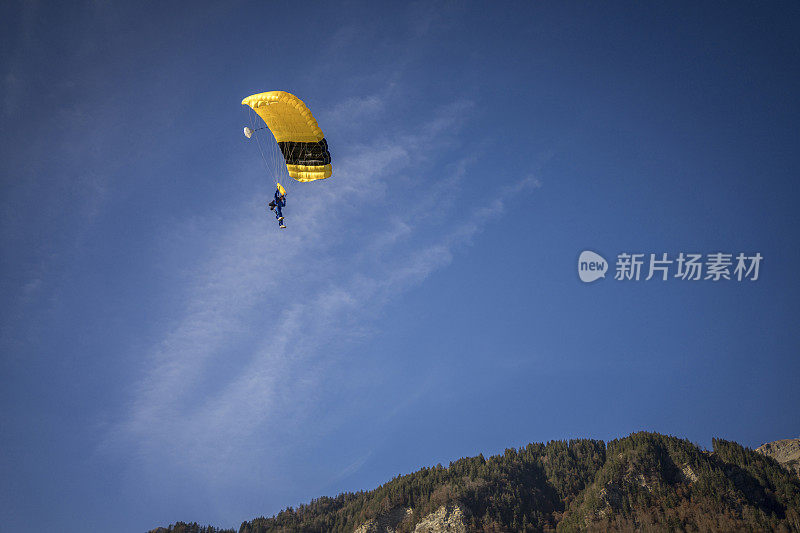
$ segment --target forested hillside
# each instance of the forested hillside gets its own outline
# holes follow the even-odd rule
[[[800,531],[800,477],[769,457],[725,440],[713,439],[713,452],[705,451],[684,439],[644,432],[608,442],[584,439],[533,444],[485,459],[482,455],[457,460],[446,467],[439,465],[396,478],[374,490],[321,498],[269,518],[259,518],[240,524],[239,533],[337,532],[357,533],[410,532],[592,531],[616,530],[727,531],[745,530]],[[179,523],[152,531],[182,533],[215,533],[225,531],[193,524]]]

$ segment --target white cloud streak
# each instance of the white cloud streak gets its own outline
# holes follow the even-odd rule
[[[417,203],[402,206],[385,197],[398,175],[424,172],[425,161],[439,133],[457,128],[469,102],[458,102],[444,108],[416,132],[363,145],[336,161],[336,180],[289,191],[288,231],[265,231],[263,218],[253,216],[250,204],[220,226],[220,231],[209,238],[210,256],[200,268],[193,269],[183,313],[146,357],[140,381],[133,388],[128,411],[103,444],[106,450],[133,446],[148,465],[182,466],[210,482],[247,472],[263,455],[252,453],[256,446],[278,445],[274,435],[307,431],[303,419],[316,411],[331,367],[336,365],[336,350],[369,334],[375,318],[387,304],[450,263],[459,247],[470,242],[487,217],[500,215],[508,198],[538,183],[530,177],[500,192],[494,202],[448,224],[442,222],[442,212],[453,212],[451,201],[472,160],[464,158],[447,177],[437,179]],[[363,210],[384,209],[386,222],[378,227],[349,231]],[[384,105],[368,97],[359,104],[347,102],[348,115],[383,109]],[[420,186],[421,177],[406,186],[412,191]],[[425,239],[415,242],[425,225]]]

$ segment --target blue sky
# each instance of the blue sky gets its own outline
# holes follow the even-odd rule
[[[708,447],[714,435],[752,446],[800,434],[800,284],[796,276],[800,258],[800,135],[800,9],[797,4],[589,3],[292,3],[70,3],[11,2],[3,6],[2,72],[0,359],[0,515],[10,531],[143,530],[181,520],[229,526],[325,495],[368,488],[423,466],[539,441],[580,437],[611,439],[644,429],[673,434]],[[253,144],[244,140],[241,98],[265,90],[287,90],[307,101],[326,135],[333,155],[334,178],[311,184],[290,184],[285,231],[264,210],[274,185]],[[583,249],[598,251],[613,264],[618,253],[761,253],[764,259],[758,281],[579,281],[575,262]]]

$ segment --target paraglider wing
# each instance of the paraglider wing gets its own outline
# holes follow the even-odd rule
[[[332,175],[331,156],[323,133],[307,106],[298,97],[283,91],[270,91],[249,96],[242,101],[242,105],[246,105],[253,109],[264,121],[274,136],[284,158],[289,175],[296,180],[304,182],[327,178]]]

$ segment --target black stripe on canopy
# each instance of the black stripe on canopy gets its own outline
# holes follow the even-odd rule
[[[323,166],[331,163],[331,157],[328,148],[327,142],[324,138],[320,141],[316,142],[302,142],[286,141],[278,143],[287,164],[313,166]]]

